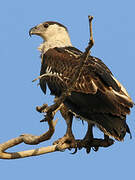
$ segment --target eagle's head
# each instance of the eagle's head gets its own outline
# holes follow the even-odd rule
[[[42,23],[30,29],[29,33],[30,37],[32,35],[37,35],[43,38],[43,42],[39,47],[38,49],[43,53],[45,53],[48,49],[56,47],[61,47],[72,46],[68,32],[67,28],[63,25],[57,22],[49,21]]]

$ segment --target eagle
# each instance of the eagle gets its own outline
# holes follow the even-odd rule
[[[88,59],[84,65],[84,67],[80,75],[76,81],[74,86],[69,96],[64,100],[63,105],[61,109],[61,113],[66,121],[67,127],[66,134],[61,138],[57,140],[54,144],[69,142],[71,143],[75,143],[75,139],[72,130],[72,121],[74,116],[81,119],[86,121],[88,125],[88,129],[84,138],[84,140],[90,142],[93,138],[93,134],[92,130],[94,126],[98,127],[104,134],[104,138],[112,137],[118,141],[122,141],[128,132],[131,136],[130,130],[126,122],[126,117],[130,112],[130,108],[132,108],[134,104],[131,98],[128,94],[126,90],[123,86],[114,76],[108,67],[99,58],[89,55]],[[29,35],[37,35],[41,37],[43,41],[38,48],[41,54],[41,63],[40,78],[39,83],[42,90],[46,95],[46,87],[50,88],[50,94],[55,96],[55,98],[60,97],[63,92],[67,89],[70,81],[74,75],[81,60],[83,53],[72,45],[68,31],[67,27],[57,22],[51,21],[47,21],[33,27],[29,30]]]

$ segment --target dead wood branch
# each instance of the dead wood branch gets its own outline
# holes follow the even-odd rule
[[[15,152],[9,153],[4,151],[23,142],[23,138],[21,136],[16,138],[15,138],[3,143],[3,144],[0,145],[0,159],[16,159],[28,157],[32,156],[36,156],[49,153],[54,152],[61,150],[62,151],[66,149],[75,148],[75,149],[77,148],[69,145],[71,144],[66,144],[66,143],[61,145],[60,149],[57,148],[57,145],[47,146],[49,147],[43,147],[35,149],[29,150],[19,152]],[[113,144],[113,140],[106,141],[103,139],[92,139],[94,140],[90,143],[89,144],[90,147],[107,147]],[[81,143],[81,140],[77,140],[78,142],[78,149],[85,148],[87,144]]]
[[[49,126],[49,130],[45,133],[39,136],[35,136],[30,134],[25,134],[18,136],[20,137],[15,138],[3,143],[4,144],[0,144],[0,158],[3,159],[12,159],[21,158],[25,157],[32,156],[35,151],[36,154],[37,150],[38,150],[37,156],[39,152],[43,152],[39,150],[41,149],[40,148],[38,149],[25,151],[20,152],[10,153],[4,152],[8,149],[19,144],[24,142],[25,144],[34,145],[39,144],[39,143],[47,140],[51,138],[55,130],[55,125],[56,127],[57,119],[56,121],[52,122],[54,121],[48,121]]]

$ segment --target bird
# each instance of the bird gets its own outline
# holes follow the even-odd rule
[[[74,86],[69,96],[67,96],[63,103],[63,105],[61,109],[61,113],[65,120],[66,120],[67,128],[66,134],[61,138],[57,140],[54,144],[69,142],[71,143],[75,143],[75,139],[72,130],[72,121],[74,116],[82,120],[86,121],[88,125],[88,129],[84,138],[84,140],[91,141],[93,138],[93,134],[92,130],[94,126],[98,127],[104,134],[105,138],[111,137],[119,141],[123,141],[126,134],[127,133],[131,134],[129,127],[126,121],[126,118],[134,104],[131,98],[128,93],[124,87],[114,76],[108,67],[104,63],[103,61],[96,57],[89,55],[87,60],[80,75],[76,81]],[[35,35],[40,36],[43,40],[43,41],[38,48],[41,54],[41,64],[40,77],[39,83],[42,90],[46,95],[46,91],[47,85],[50,90],[50,94],[56,98],[60,97],[63,92],[68,89],[69,83],[73,76],[83,56],[83,52],[78,49],[72,45],[67,27],[62,24],[58,22],[52,21],[47,21],[37,25],[33,27],[29,30],[29,36]]]

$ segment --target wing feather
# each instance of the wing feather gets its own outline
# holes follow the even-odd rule
[[[133,103],[130,97],[123,86],[114,78],[112,73],[111,72],[103,62],[97,58],[90,56],[87,62],[84,66],[83,70],[80,76],[77,80],[74,89],[73,87],[73,92],[80,93],[95,95],[98,91],[102,97],[102,103],[106,102],[106,108],[105,107],[101,107],[100,111],[104,111],[105,108],[108,112],[109,112],[108,104],[112,105],[112,108],[110,108],[110,112],[116,113],[117,115],[120,114],[126,114],[130,112],[129,108],[133,106]],[[66,50],[63,48],[58,48],[50,49],[43,55],[43,59],[41,69],[41,74],[46,73],[46,69],[48,66],[51,67],[52,73],[54,73],[61,77],[62,78],[52,77],[48,78],[47,76],[46,81],[52,94],[59,96],[63,90],[67,89],[71,78],[73,77],[76,70],[80,61],[79,56],[81,55],[81,51],[80,51],[75,48],[71,48],[71,47]],[[44,87],[42,79],[40,82],[41,86],[42,89]],[[72,51],[70,55],[70,53],[71,49]],[[74,55],[75,52],[75,57]]]

